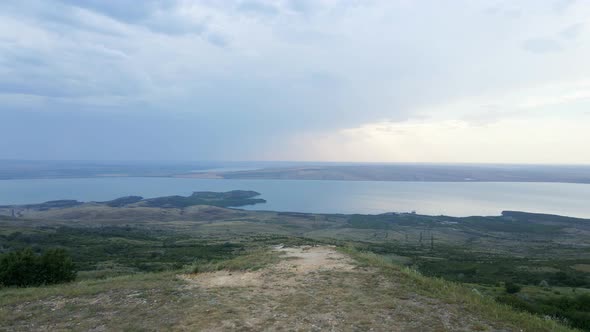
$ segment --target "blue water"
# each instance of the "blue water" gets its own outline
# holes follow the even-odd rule
[[[257,210],[339,213],[374,213],[415,211],[422,214],[459,216],[476,215],[497,215],[503,210],[515,210],[590,218],[590,184],[536,183],[476,183],[348,181],[262,180],[232,180],[165,178],[114,178],[0,180],[0,204],[12,204],[35,203],[59,199],[75,199],[83,201],[93,201],[108,200],[127,195],[139,195],[147,198],[168,195],[188,195],[194,191],[224,191],[238,189],[259,191],[268,202],[246,208]]]

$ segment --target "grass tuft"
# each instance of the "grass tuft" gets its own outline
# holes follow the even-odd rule
[[[211,272],[223,270],[234,271],[253,271],[258,270],[267,266],[278,262],[282,253],[279,252],[261,248],[257,248],[248,253],[241,255],[231,259],[214,262],[197,262],[192,265],[189,271],[193,273]]]

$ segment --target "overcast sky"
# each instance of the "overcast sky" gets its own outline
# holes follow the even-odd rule
[[[0,4],[0,159],[149,160],[279,160],[538,163],[590,163],[590,1],[556,0],[507,1],[489,0],[420,1],[416,0],[70,0],[4,0]]]

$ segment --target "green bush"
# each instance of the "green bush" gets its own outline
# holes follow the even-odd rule
[[[517,293],[521,290],[521,286],[512,282],[506,282],[504,286],[505,286],[505,289],[508,294],[513,294]]]
[[[9,253],[0,256],[0,285],[7,286],[16,286],[20,287],[35,286],[60,283],[72,281],[76,278],[76,273],[73,262],[67,253],[62,249],[50,249],[46,251],[41,255],[36,255],[32,249],[28,248],[23,250]]]
[[[580,295],[574,297],[564,296],[553,297],[539,300],[526,300],[515,295],[504,294],[496,298],[497,301],[511,306],[516,309],[529,312],[535,314],[557,318],[572,327],[581,329],[585,331],[590,331],[590,295],[586,294]]]

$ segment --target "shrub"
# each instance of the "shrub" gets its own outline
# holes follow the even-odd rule
[[[521,289],[521,286],[512,282],[506,282],[504,286],[507,293],[512,294],[518,293]]]
[[[582,329],[586,331],[590,331],[590,295],[586,294],[575,296],[562,296],[546,298],[530,301],[525,300],[517,296],[504,294],[496,298],[497,301],[511,306],[519,310],[525,311],[547,317],[554,317],[564,322],[571,327]]]
[[[0,256],[0,285],[7,286],[16,286],[20,287],[35,286],[73,281],[76,277],[76,273],[73,262],[67,253],[62,249],[50,249],[41,255],[36,255],[30,247],[23,250],[10,253]]]

